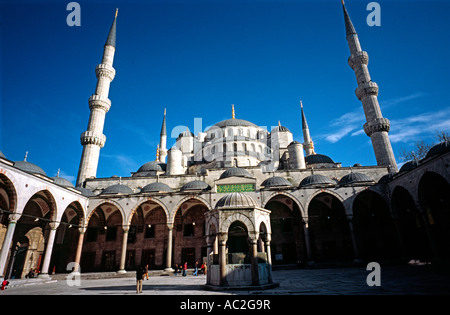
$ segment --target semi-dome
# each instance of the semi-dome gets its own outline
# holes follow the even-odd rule
[[[200,180],[195,180],[190,182],[189,182],[184,185],[181,187],[181,191],[208,190],[212,188],[205,182]]]
[[[339,185],[345,186],[346,185],[361,184],[366,183],[368,183],[366,184],[375,182],[368,176],[364,174],[355,172],[353,172],[344,176],[343,176],[339,182]]]
[[[18,162],[14,162],[14,167],[15,167],[24,171],[28,173],[34,174],[38,174],[42,175],[47,176],[45,172],[38,166],[32,163],[25,161],[16,161]]]
[[[166,170],[166,163],[161,162],[157,161],[150,161],[141,166],[138,170],[137,173],[141,173],[148,172],[156,171],[165,172]]]
[[[263,181],[261,184],[262,187],[281,187],[292,186],[290,182],[286,179],[282,177],[274,176],[275,177],[271,177]]]
[[[323,175],[318,174],[314,174],[307,177],[302,180],[299,186],[299,188],[309,187],[322,186],[328,186],[335,185],[335,182],[331,179]]]
[[[68,180],[64,178],[57,176],[56,177],[52,177],[54,183],[61,186],[66,187],[74,187],[74,185]]]
[[[305,161],[307,165],[316,164],[327,163],[334,164],[335,162],[329,157],[325,155],[319,154],[313,154],[305,157]]]
[[[104,189],[101,194],[133,194],[133,190],[129,187],[125,185],[121,184],[115,184]]]
[[[246,120],[233,118],[234,119],[230,119],[224,120],[219,122],[214,125],[216,127],[238,126],[258,127],[257,125]]]
[[[216,204],[215,208],[218,209],[229,209],[250,208],[257,207],[256,201],[251,197],[242,193],[236,192],[227,195],[221,198]]]
[[[222,179],[230,177],[244,177],[253,178],[251,174],[246,171],[245,169],[236,167],[232,167],[234,168],[229,168],[229,169],[222,173],[219,179]]]
[[[151,183],[147,185],[142,188],[141,193],[158,192],[172,192],[173,190],[167,185],[163,183],[157,182],[153,183]]]
[[[90,190],[83,187],[76,187],[75,189],[80,191],[82,195],[86,197],[90,197],[95,196],[95,193]]]

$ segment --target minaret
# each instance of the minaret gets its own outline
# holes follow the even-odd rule
[[[358,86],[355,92],[357,97],[362,103],[366,119],[364,126],[364,131],[371,139],[377,163],[380,166],[389,166],[391,172],[397,172],[398,170],[394,155],[388,135],[390,128],[390,124],[389,120],[383,117],[381,111],[377,98],[379,89],[377,84],[371,80],[368,68],[368,62],[369,58],[367,52],[362,51],[358,36],[347,11],[343,0],[342,1],[345,22],[346,36],[350,50],[351,55],[347,61],[355,73]]]
[[[160,134],[159,154],[159,159],[158,157],[159,162],[165,163],[165,160],[167,155],[167,151],[166,144],[167,140],[166,121],[166,109],[164,109],[164,114],[162,126]]]
[[[313,155],[315,154],[313,141],[311,139],[309,129],[304,112],[303,108],[302,101],[300,101],[301,108],[302,122],[302,126],[304,142],[303,145],[305,152],[305,156]]]
[[[104,48],[102,63],[97,66],[95,70],[97,79],[97,85],[94,94],[90,96],[89,101],[90,115],[87,130],[81,134],[80,138],[83,149],[77,179],[76,186],[81,186],[85,179],[96,176],[97,168],[99,159],[100,149],[105,145],[106,137],[103,133],[106,112],[110,110],[111,102],[108,98],[110,84],[115,76],[115,70],[112,66],[115,52],[116,38],[116,24],[118,9],[116,9],[115,17],[109,32]]]

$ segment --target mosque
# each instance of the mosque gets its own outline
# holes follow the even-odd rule
[[[24,277],[31,268],[42,277],[48,277],[55,273],[68,273],[72,267],[81,272],[128,272],[146,264],[152,269],[171,271],[175,265],[207,261],[211,265],[217,264],[217,259],[230,263],[250,263],[256,256],[273,268],[304,268],[326,264],[346,264],[371,261],[384,262],[417,260],[448,263],[450,259],[450,235],[449,142],[445,141],[433,147],[424,159],[409,161],[398,170],[389,139],[390,121],[383,117],[378,102],[378,86],[370,77],[368,66],[368,53],[363,50],[346,8],[343,2],[344,23],[350,54],[348,64],[355,73],[357,84],[355,92],[364,109],[366,120],[363,129],[372,142],[377,165],[344,167],[315,148],[310,135],[304,108],[300,107],[304,143],[293,141],[293,135],[288,128],[280,124],[271,130],[259,127],[257,123],[237,118],[233,105],[230,119],[218,122],[210,128],[195,135],[188,129],[180,134],[171,148],[167,148],[167,126],[171,118],[163,113],[159,145],[155,159],[130,172],[130,177],[97,178],[96,173],[101,149],[106,143],[103,126],[112,101],[108,98],[110,84],[116,75],[113,66],[116,42],[117,11],[105,44],[102,61],[95,69],[97,80],[95,92],[89,99],[90,115],[87,128],[81,135],[82,152],[76,185],[58,176],[50,177],[38,166],[28,161],[11,161],[0,152],[0,277]],[[216,214],[225,216],[220,223],[213,218]]]

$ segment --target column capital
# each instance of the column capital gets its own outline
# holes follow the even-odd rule
[[[125,233],[129,233],[128,232],[131,226],[129,225],[122,225],[123,230]]]
[[[17,213],[13,213],[8,216],[9,222],[10,223],[15,223],[13,224],[17,223],[18,219],[19,220],[21,216],[22,215]]]
[[[53,221],[49,223],[50,228],[51,230],[55,230],[59,227],[60,223],[60,222]]]

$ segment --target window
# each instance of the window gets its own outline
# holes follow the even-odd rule
[[[233,148],[234,152],[238,151],[237,147],[237,143],[233,143]]]
[[[184,224],[184,227],[183,236],[186,237],[194,236],[194,225],[191,223],[187,223],[189,224]]]
[[[154,238],[155,236],[155,229],[154,225],[149,225],[151,224],[147,225],[146,224],[146,228],[144,237],[147,238]]]
[[[243,151],[247,151],[247,144],[245,143],[242,144],[243,150]]]

